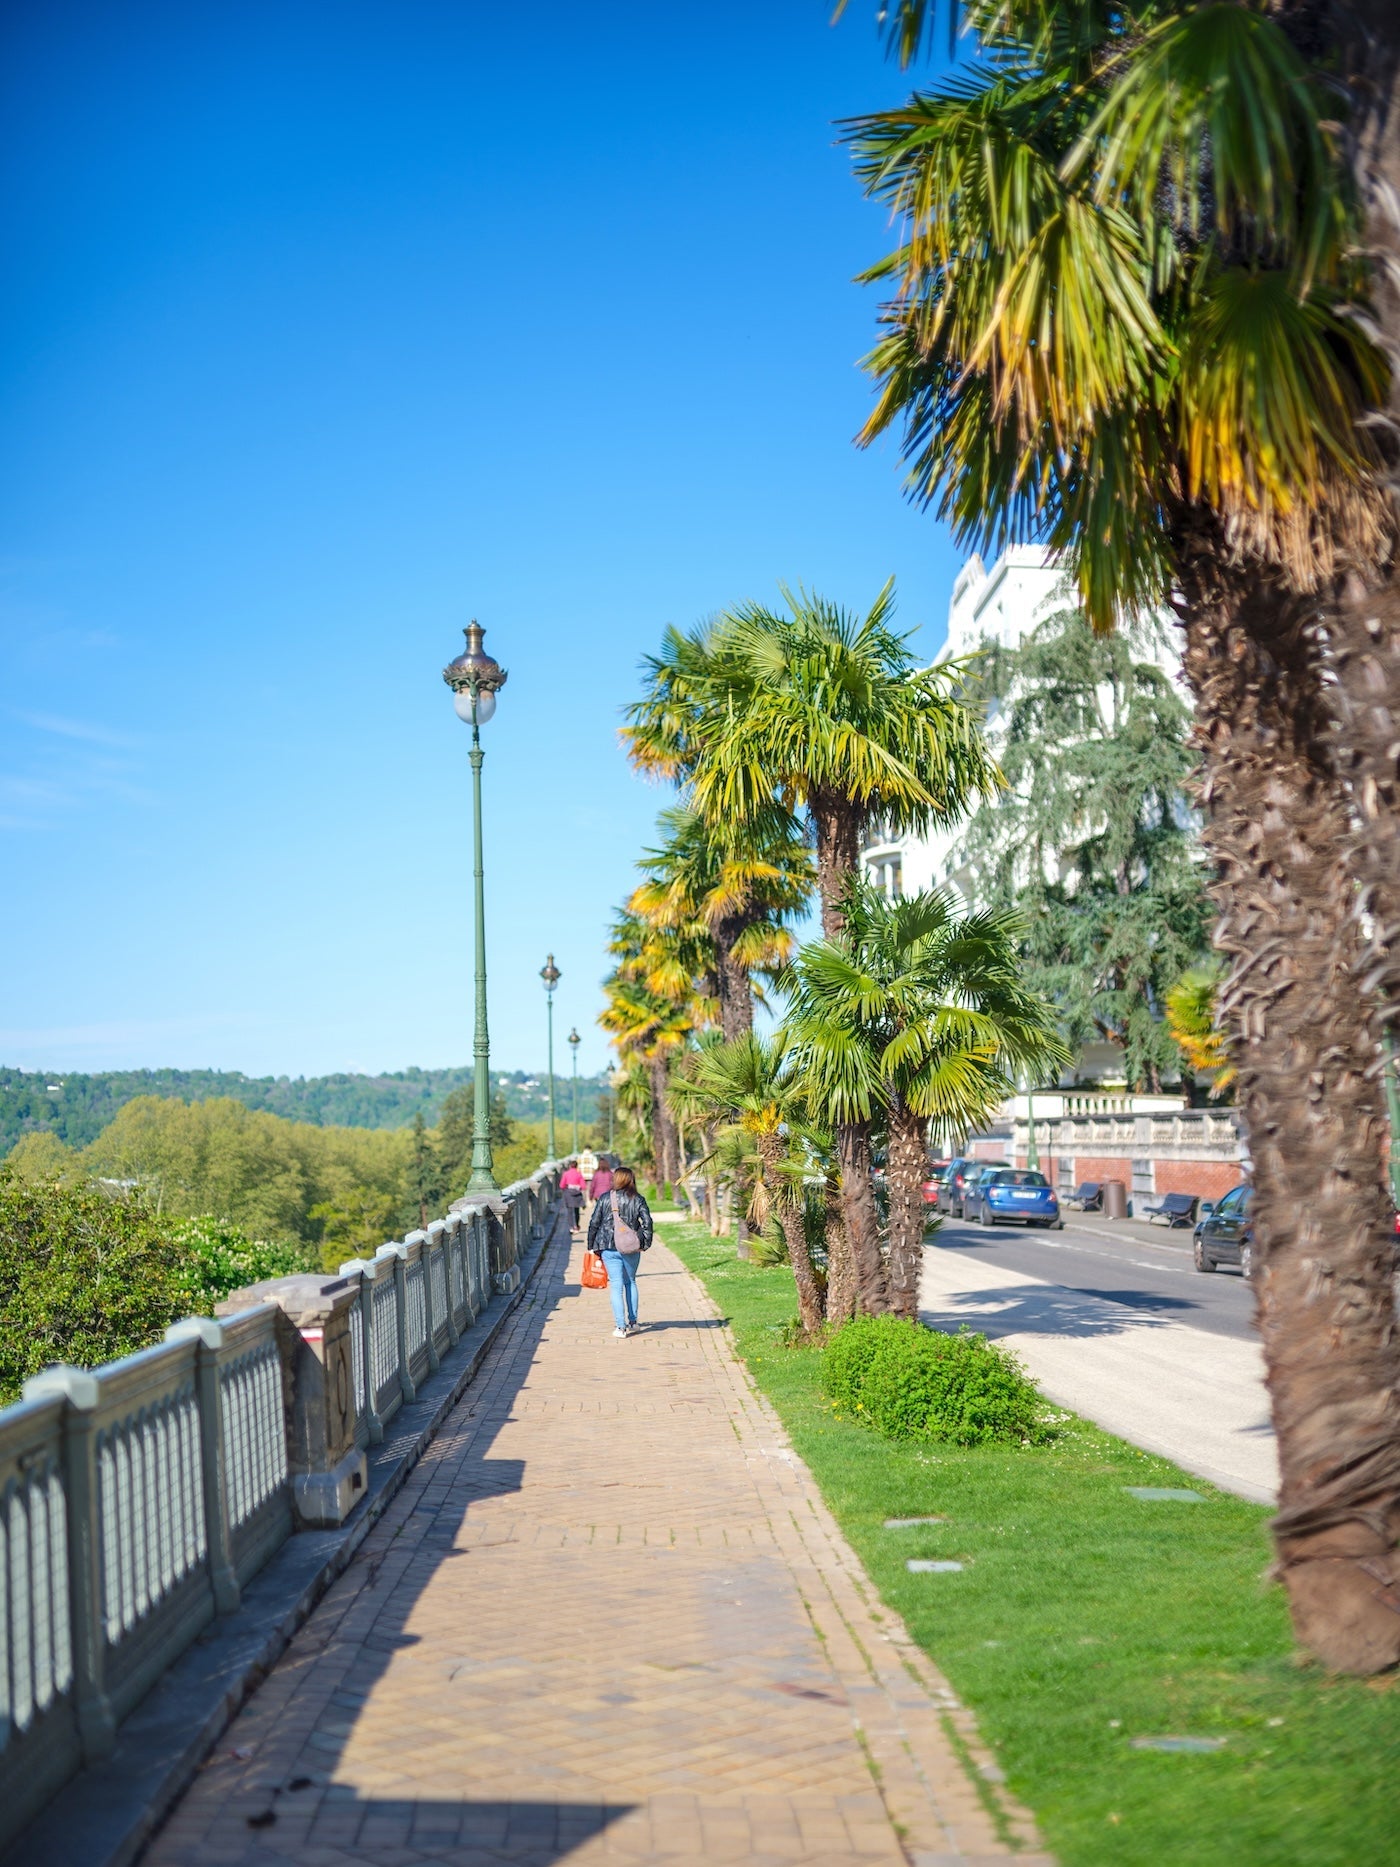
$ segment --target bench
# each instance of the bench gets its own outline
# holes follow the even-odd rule
[[[1170,1228],[1192,1225],[1195,1221],[1198,1196],[1182,1193],[1167,1193],[1154,1206],[1142,1208],[1148,1222],[1163,1222]]]
[[[1086,1212],[1102,1211],[1103,1187],[1101,1183],[1093,1182],[1080,1183],[1074,1194],[1063,1202],[1069,1208]]]

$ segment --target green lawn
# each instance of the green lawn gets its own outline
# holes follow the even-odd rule
[[[893,1443],[836,1416],[821,1387],[819,1351],[784,1348],[780,1332],[797,1311],[790,1271],[737,1263],[732,1245],[689,1223],[663,1233],[723,1309],[754,1378],[776,1408],[880,1592],[978,1715],[1016,1793],[1035,1813],[1047,1842],[1065,1865],[1248,1867],[1400,1862],[1400,1679],[1333,1679],[1296,1658],[1282,1593],[1263,1579],[1270,1557],[1266,1513],[1068,1415],[1056,1443],[1039,1449],[971,1450]],[[1206,1755],[1134,1751],[1133,1736],[1225,1737],[1224,1748]],[[1204,1493],[1204,1503],[1137,1501],[1124,1485],[1180,1486]],[[953,1558],[967,1565],[961,1574],[908,1574],[907,1557]],[[885,1531],[885,1517],[945,1514],[946,1525]]]

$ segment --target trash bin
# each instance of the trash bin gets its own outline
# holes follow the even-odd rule
[[[1127,1217],[1128,1207],[1127,1189],[1123,1182],[1116,1180],[1107,1180],[1103,1186],[1102,1209],[1104,1216],[1113,1219],[1123,1219]]]

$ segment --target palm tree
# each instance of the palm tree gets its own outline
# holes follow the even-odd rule
[[[656,1185],[672,1183],[683,1171],[675,1126],[666,1104],[670,1065],[713,1015],[714,1001],[705,993],[705,977],[699,970],[706,958],[707,946],[695,929],[658,930],[626,910],[616,918],[608,946],[618,963],[604,983],[606,1003],[598,1022],[611,1035],[623,1065],[644,1064],[650,1089],[650,1132]]]
[[[1221,999],[1254,1155],[1261,1325],[1284,1479],[1275,1538],[1299,1636],[1333,1666],[1365,1671],[1400,1659],[1400,1620],[1379,1602],[1371,1570],[1389,1546],[1375,1525],[1400,1520],[1400,1432],[1392,1418],[1400,1368],[1393,1318],[1378,1051],[1360,983],[1351,797],[1336,773],[1335,700],[1372,680],[1384,715],[1386,675],[1362,654],[1329,669],[1315,627],[1323,589],[1342,564],[1374,562],[1389,531],[1364,415],[1385,396],[1386,362],[1366,336],[1361,269],[1321,96],[1274,21],[1245,6],[1188,10],[1214,46],[1213,64],[1162,8],[987,3],[972,13],[997,50],[989,75],[959,81],[854,128],[865,183],[906,216],[906,241],[875,273],[897,283],[873,365],[885,386],[868,434],[902,420],[913,491],[983,546],[1029,535],[1068,550],[1090,618],[1108,628],[1119,612],[1173,599],[1185,626],[1184,670],[1196,702],[1199,785],[1221,916],[1216,942],[1233,962]],[[1390,791],[1360,789],[1361,809],[1394,816],[1394,732],[1387,721]],[[1396,888],[1400,834],[1372,824],[1373,844],[1391,836],[1388,888]],[[1384,939],[1399,927],[1371,864]]]
[[[958,916],[948,894],[932,890],[892,903],[867,884],[856,884],[847,895],[845,932],[839,941],[818,941],[802,949],[794,968],[795,982],[785,1028],[803,1063],[809,1093],[838,1119],[859,1122],[869,1132],[882,1121],[888,1134],[889,1270],[886,1292],[874,1273],[879,1249],[863,1231],[856,1247],[862,1309],[889,1308],[910,1319],[917,1311],[930,1126],[942,1140],[953,1140],[989,1118],[1024,1073],[1056,1075],[1072,1056],[1054,1029],[1054,1007],[1025,989],[1019,976],[1019,918],[1006,911]]]
[[[809,813],[815,836],[823,929],[828,938],[839,934],[845,889],[857,870],[863,828],[875,816],[901,829],[925,830],[932,822],[956,822],[979,792],[991,792],[1000,783],[975,714],[958,695],[959,670],[951,664],[919,670],[908,639],[891,628],[895,595],[890,581],[863,618],[814,595],[786,592],[787,615],[745,604],[688,635],[669,630],[660,656],[651,659],[649,692],[630,709],[625,737],[639,769],[683,781],[691,804],[708,825],[762,822],[775,808]]]
[[[810,1335],[820,1330],[823,1317],[821,1292],[806,1240],[803,1210],[805,1158],[792,1146],[805,1112],[803,1091],[782,1038],[767,1039],[750,1032],[740,1038],[703,1047],[688,1060],[688,1068],[673,1090],[673,1102],[714,1115],[729,1115],[731,1134],[740,1141],[739,1162],[746,1182],[748,1219],[759,1229],[776,1216],[783,1233],[795,1279],[803,1328]]]
[[[647,878],[630,899],[631,909],[660,930],[702,925],[713,943],[720,1026],[726,1040],[735,1040],[753,1028],[751,974],[779,969],[791,957],[792,935],[782,922],[805,908],[813,881],[810,853],[790,813],[773,810],[745,824],[722,820],[710,825],[692,807],[680,806],[663,812],[659,822],[665,838],[660,848],[647,851],[639,865]]]

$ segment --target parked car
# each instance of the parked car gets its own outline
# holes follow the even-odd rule
[[[979,1163],[967,1157],[956,1157],[950,1160],[938,1182],[937,1203],[940,1212],[952,1213],[961,1197],[962,1186],[969,1172],[977,1170]]]
[[[950,1164],[944,1161],[930,1163],[930,1175],[923,1183],[923,1198],[926,1205],[937,1207],[940,1187]]]
[[[1043,1174],[1033,1169],[990,1168],[966,1187],[964,1195],[965,1214],[976,1223],[989,1224],[1016,1222],[1030,1226],[1063,1229],[1057,1196]]]
[[[1245,1278],[1250,1277],[1252,1266],[1252,1225],[1249,1215],[1251,1188],[1242,1184],[1232,1189],[1197,1224],[1194,1231],[1194,1258],[1196,1271],[1213,1272],[1222,1265],[1237,1267]]]
[[[1009,1168],[1010,1163],[1003,1161],[987,1162],[967,1162],[962,1176],[954,1191],[949,1207],[960,1219],[967,1219],[971,1200],[978,1185],[985,1176],[996,1171]]]

